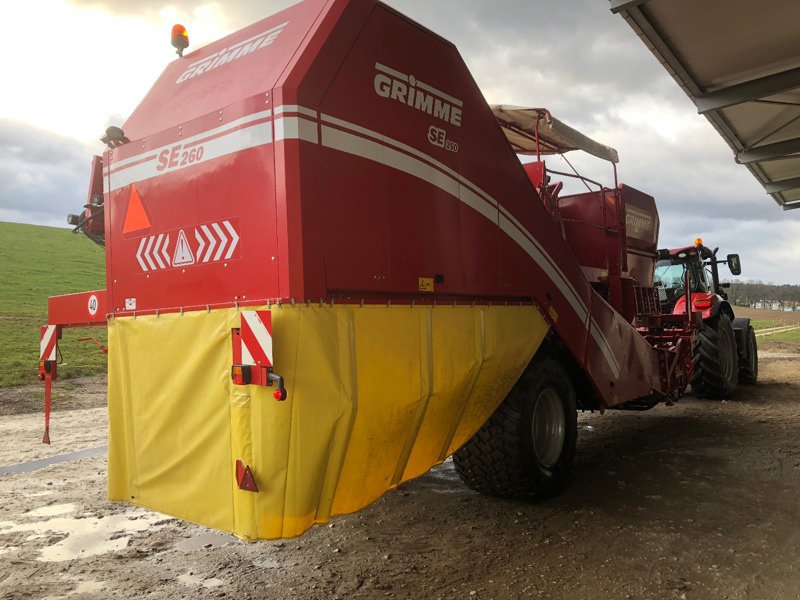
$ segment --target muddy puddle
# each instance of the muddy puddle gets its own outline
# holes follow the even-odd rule
[[[16,533],[27,533],[24,542],[58,539],[55,543],[49,543],[40,549],[37,560],[44,562],[59,562],[86,558],[106,553],[119,551],[127,547],[133,533],[147,531],[155,531],[171,520],[158,515],[138,509],[132,509],[120,514],[101,516],[95,516],[90,512],[81,511],[76,504],[66,503],[41,507],[24,513],[18,521],[0,521],[0,537]]]

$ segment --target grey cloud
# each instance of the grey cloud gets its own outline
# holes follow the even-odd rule
[[[64,226],[67,212],[76,212],[84,203],[89,176],[91,152],[78,141],[21,123],[0,118],[0,220]]]
[[[261,19],[298,2],[300,0],[269,0],[226,2],[219,2],[203,0],[181,0],[169,2],[164,2],[160,0],[115,0],[111,3],[101,0],[67,0],[71,4],[77,6],[100,8],[112,13],[121,15],[147,17],[156,15],[166,8],[171,7],[187,14],[191,14],[201,7],[214,5],[220,7],[234,30]],[[190,24],[185,22],[186,27],[191,32]]]

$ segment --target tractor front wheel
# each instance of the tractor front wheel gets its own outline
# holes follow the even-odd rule
[[[726,314],[722,313],[711,322],[705,322],[698,336],[698,341],[694,349],[693,359],[692,388],[696,395],[701,398],[722,399],[732,397],[736,390],[739,374],[739,361],[734,333],[730,318]]]
[[[574,459],[577,436],[577,415],[575,394],[567,373],[557,360],[549,357],[537,357],[488,422],[453,456],[455,468],[463,482],[471,488],[482,493],[509,498],[539,499],[555,494],[568,484]]]

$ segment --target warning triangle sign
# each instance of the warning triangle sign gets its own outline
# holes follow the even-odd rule
[[[186,236],[183,230],[180,230],[175,249],[172,261],[172,267],[191,265],[195,263],[195,258]]]
[[[123,227],[123,233],[125,234],[149,228],[151,224],[135,185],[132,185],[125,219]]]

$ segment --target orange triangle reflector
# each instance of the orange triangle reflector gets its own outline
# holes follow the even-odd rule
[[[140,197],[135,185],[132,185],[123,230],[124,234],[149,228],[151,224],[143,205]]]

